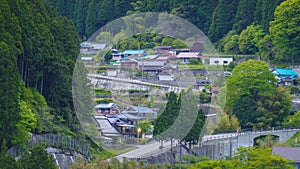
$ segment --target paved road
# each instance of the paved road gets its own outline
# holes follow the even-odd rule
[[[171,146],[171,142],[163,142],[163,149],[159,149],[160,145],[161,145],[160,143],[156,141],[153,141],[145,145],[139,145],[137,149],[133,150],[123,154],[116,156],[116,158],[122,162],[124,157],[130,159],[142,158],[149,157],[152,155],[155,155],[165,151],[169,150]]]

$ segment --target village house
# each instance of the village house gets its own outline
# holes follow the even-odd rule
[[[147,107],[141,106],[131,106],[129,107],[123,111],[122,111],[120,116],[118,117],[121,119],[127,122],[127,124],[131,125],[135,125],[138,121],[142,120],[147,119],[151,121],[152,121],[156,118],[157,114],[158,113],[154,111]]]
[[[278,84],[279,86],[281,85],[285,86],[292,85],[294,84],[294,80],[299,77],[297,73],[297,71],[296,73],[293,69],[287,68],[274,68],[272,71],[272,72],[278,80]]]
[[[201,57],[198,52],[181,52],[177,55],[177,59],[181,61],[181,63],[190,63],[190,59],[201,59]]]
[[[154,50],[156,54],[163,55],[168,55],[170,50],[172,49],[172,46],[156,46],[158,47],[154,47]]]
[[[122,59],[120,65],[121,69],[132,69],[137,68],[138,64],[138,63],[139,62],[134,59],[124,59],[123,61]]]
[[[173,49],[169,50],[169,51],[168,55],[171,56],[176,56],[180,53],[182,52],[187,53],[191,52],[191,49]]]
[[[95,55],[97,54],[97,52],[106,48],[108,48],[108,46],[106,44],[98,43],[84,42],[80,44],[80,50],[82,54]]]
[[[162,70],[162,67],[167,64],[166,63],[165,61],[142,61],[138,62],[138,70],[141,71],[145,72],[147,74],[151,74],[155,75],[159,74]]]
[[[126,51],[122,52],[122,55],[125,57],[135,58],[138,57],[144,57],[146,54],[144,50],[124,50]]]
[[[120,61],[124,56],[123,54],[116,49],[111,49],[112,55],[112,60],[116,61]]]
[[[209,64],[212,65],[229,65],[232,61],[233,63],[233,58],[227,58],[219,57],[221,58],[214,57],[210,57],[209,60]]]
[[[95,111],[99,114],[105,115],[114,114],[119,114],[121,110],[119,106],[114,103],[101,103],[95,106]]]

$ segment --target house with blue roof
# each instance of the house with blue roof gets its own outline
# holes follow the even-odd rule
[[[272,72],[275,76],[278,80],[279,79],[278,85],[282,85],[286,86],[291,85],[293,84],[295,79],[299,77],[298,73],[292,69],[290,68],[276,68],[272,70]]]
[[[144,50],[124,50],[126,51],[122,52],[122,55],[125,57],[144,57],[146,53],[145,52]]]
[[[290,78],[295,79],[299,77],[297,73],[297,71],[296,73],[293,69],[287,68],[276,68],[272,70],[272,73],[276,76],[280,78]]]

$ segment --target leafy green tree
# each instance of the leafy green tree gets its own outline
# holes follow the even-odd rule
[[[32,129],[35,129],[37,121],[37,119],[31,109],[29,109],[25,101],[19,100],[19,111],[20,120],[19,122],[15,124],[17,128],[16,134],[17,136],[13,143],[20,143],[25,140],[30,140],[31,135],[29,132],[34,130]]]
[[[276,63],[275,56],[275,50],[276,50],[273,43],[272,42],[271,36],[268,34],[266,35],[259,41],[258,42],[256,45],[258,49],[258,51],[257,53],[264,61],[272,63]]]
[[[17,165],[16,161],[12,156],[8,155],[7,154],[8,149],[7,149],[6,145],[6,141],[3,141],[1,146],[0,153],[0,169],[19,169],[19,167]]]
[[[17,161],[17,165],[21,167],[19,168],[26,169],[38,168],[41,169],[57,169],[57,165],[56,167],[54,158],[45,151],[43,146],[39,145],[36,146],[30,149],[21,155],[21,158]]]
[[[111,44],[113,39],[113,38],[110,33],[111,32],[101,32],[96,38],[96,42],[101,43],[102,43],[109,45],[113,45]]]
[[[254,13],[256,9],[256,4],[257,0],[240,0],[238,4],[238,6],[236,14],[234,19],[233,30],[236,30],[237,33],[239,33],[243,30],[249,25],[253,22],[254,17]]]
[[[232,36],[231,36],[229,40],[224,46],[224,52],[228,54],[237,54],[239,53],[238,40],[239,36],[238,35],[234,35]]]
[[[283,123],[287,126],[295,127],[299,127],[300,123],[300,111],[295,112],[293,115],[290,115],[286,117],[286,121]]]
[[[222,113],[220,118],[220,122],[219,120],[217,127],[214,132],[216,133],[223,132],[232,132],[239,131],[241,127],[240,128],[240,124],[237,117],[235,115],[229,116],[228,114],[224,113]]]
[[[256,111],[257,107],[263,108],[267,109],[268,104],[261,104],[265,99],[272,96],[276,93],[277,89],[275,76],[269,70],[268,65],[261,61],[249,60],[238,65],[234,68],[232,72],[232,76],[228,77],[226,82],[227,88],[227,98],[226,102],[227,108],[227,112],[231,112],[237,116],[242,128],[250,127],[261,117],[269,117],[261,111]],[[249,106],[245,106],[245,104]],[[276,113],[272,111],[274,114]]]
[[[280,87],[275,90],[273,94],[265,98],[258,102],[258,107],[257,111],[261,111],[264,116],[261,120],[259,117],[257,123],[263,123],[264,127],[266,127],[270,128],[273,126],[282,126],[286,117],[289,115],[292,109],[292,97],[289,92],[290,91],[286,90],[284,87]]]
[[[252,60],[246,61],[248,62],[243,62],[235,67],[232,72],[232,76],[228,77],[226,82],[227,86],[227,104],[232,105],[236,100],[240,99],[241,96],[246,95],[250,97],[255,100],[262,96],[268,96],[274,92],[276,88],[277,81],[274,76],[269,69],[268,65],[262,61]]]
[[[288,0],[281,3],[276,9],[274,15],[275,16],[274,21],[270,21],[270,33],[274,44],[277,50],[276,54],[276,58],[281,61],[288,64],[293,65],[300,62],[299,56],[300,54],[300,46],[299,42],[300,38],[299,32],[300,33],[299,25],[300,19],[300,15],[298,11],[300,10],[300,0]]]
[[[237,155],[233,158],[232,163],[234,163],[236,167],[241,168],[249,169],[252,168],[264,168],[268,169],[279,168],[283,168],[290,169],[295,168],[291,165],[290,165],[288,160],[283,158],[279,156],[272,155],[271,152],[271,148],[256,148],[251,147],[247,148],[238,148],[238,150]]]
[[[136,127],[141,129],[141,134],[146,133],[152,132],[151,131],[151,127],[152,129],[151,125],[152,126],[150,121],[147,119],[139,121],[136,125]]]
[[[240,51],[244,54],[256,54],[257,50],[257,44],[265,35],[265,34],[261,26],[259,25],[251,25],[246,28],[246,29],[242,31],[239,37],[239,47]]]
[[[247,95],[242,95],[239,100],[235,102],[234,106],[233,107],[232,114],[236,115],[239,120],[240,123],[242,128],[246,128],[251,127],[257,123],[256,118],[261,116],[263,115],[262,112],[257,111],[257,107],[258,107],[256,100],[255,100],[251,97]]]

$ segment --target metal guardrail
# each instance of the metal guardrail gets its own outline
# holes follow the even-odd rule
[[[275,128],[268,130],[256,130],[240,132],[232,133],[221,134],[211,135],[207,135],[203,137],[202,142],[214,140],[217,140],[229,138],[236,137],[240,135],[244,135],[249,134],[253,135],[256,134],[264,134],[272,132],[273,133],[287,131],[296,131],[300,130],[300,128],[287,128],[277,129],[277,131]]]

